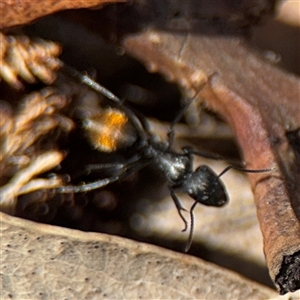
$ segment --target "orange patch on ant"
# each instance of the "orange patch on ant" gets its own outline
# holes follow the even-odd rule
[[[132,143],[132,139],[128,138],[128,130],[129,124],[127,116],[122,112],[118,110],[114,109],[107,109],[85,120],[84,126],[87,131],[89,137],[94,147],[101,151],[106,152],[112,152],[118,150],[118,148],[127,142],[126,139]]]

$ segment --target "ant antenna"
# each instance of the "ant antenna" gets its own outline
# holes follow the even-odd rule
[[[113,101],[119,105],[123,106],[121,100],[111,92],[107,89],[96,82],[88,76],[83,74],[80,72],[69,66],[65,64],[63,64],[63,69],[69,74],[73,77],[76,78],[80,81],[88,86],[92,89],[100,93],[105,96],[109,99]]]
[[[193,97],[186,103],[180,111],[172,122],[170,126],[167,134],[168,138],[168,148],[170,149],[172,146],[174,139],[175,134],[174,130],[174,126],[182,119],[183,115],[184,115],[191,104],[195,99],[204,86],[206,85],[208,80],[205,80],[200,86]],[[209,79],[215,74],[213,74],[209,76],[208,79]]]
[[[192,243],[194,228],[194,216],[193,212],[195,208],[198,203],[196,200],[192,206],[190,210],[190,218],[191,224],[188,240],[184,251],[187,252],[190,248]]]
[[[167,134],[168,138],[168,148],[170,149],[172,146],[174,139],[175,134],[174,130],[174,126],[180,121],[190,105],[193,101],[198,93],[196,93],[196,95],[187,103],[184,106],[180,111],[172,122],[170,126]]]

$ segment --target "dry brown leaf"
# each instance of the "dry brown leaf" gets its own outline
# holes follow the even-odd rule
[[[268,299],[277,297],[275,292],[214,265],[204,262],[199,259],[153,246],[103,234],[89,233],[35,223],[13,217],[0,213],[1,243],[1,268],[2,280],[1,299],[61,299],[65,298],[72,299],[164,299]]]
[[[66,0],[52,0],[42,1],[12,0],[9,1],[5,0],[0,0],[0,29],[18,25],[25,24],[43,16],[62,10],[70,9],[87,8],[101,6],[108,3],[117,2],[123,2],[126,0],[76,0],[72,1]]]

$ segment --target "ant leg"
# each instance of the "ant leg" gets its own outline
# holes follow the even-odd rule
[[[85,169],[86,172],[89,173],[92,171],[96,170],[111,169],[121,169],[125,167],[127,165],[123,163],[101,163],[99,164],[91,164],[86,166]]]
[[[244,169],[243,167],[233,166],[235,165],[231,165],[227,167],[217,176],[220,177],[230,170],[230,169],[234,169],[242,172],[249,173],[258,173],[269,172],[273,170],[274,170],[274,168],[262,169],[255,169],[257,170],[249,169]],[[184,147],[183,150],[184,153],[190,155],[194,155],[203,157],[211,159],[219,160],[223,160],[225,159],[220,156],[204,152],[199,152],[190,147]]]
[[[195,151],[192,147],[186,146],[187,147],[183,147],[182,149],[185,154],[200,156],[205,158],[217,160],[223,160],[225,159],[221,156],[210,153],[205,152]]]
[[[92,171],[97,170],[110,169],[114,169],[119,170],[117,169],[122,169],[126,168],[127,169],[133,166],[136,162],[140,160],[140,156],[137,156],[137,155],[132,158],[122,163],[109,163],[91,164],[87,165],[85,168],[86,173],[88,173],[88,174]]]
[[[132,110],[142,126],[142,128],[146,131],[149,136],[153,135],[152,134],[150,130],[150,127],[148,122],[146,118],[138,111],[134,109],[132,109]]]
[[[114,176],[116,177],[112,177],[104,179],[103,179],[93,182],[87,184],[83,184],[78,186],[63,186],[59,188],[55,189],[60,193],[76,193],[85,192],[100,188],[101,187],[103,187],[113,182],[117,181],[120,177],[121,176]]]
[[[100,188],[110,184],[123,178],[127,175],[128,175],[128,171],[129,169],[131,173],[137,171],[142,168],[148,164],[148,162],[141,162],[140,164],[132,163],[132,165],[130,166],[125,165],[120,175],[107,178],[99,180],[89,183],[76,186],[63,186],[57,189],[56,190],[60,193],[72,193],[70,192],[76,193],[85,192]]]
[[[190,249],[192,242],[193,235],[194,229],[194,216],[193,212],[195,208],[198,203],[199,202],[194,202],[194,203],[191,208],[190,211],[190,216],[191,224],[190,231],[187,243],[185,248],[185,252],[186,252]]]
[[[88,86],[92,89],[100,93],[116,103],[122,105],[122,101],[120,99],[107,89],[96,82],[88,76],[83,74],[80,72],[69,66],[65,64],[63,64],[63,70],[67,72],[67,73],[80,81]]]
[[[174,192],[171,187],[169,187],[170,193],[173,200],[177,209],[178,213],[180,216],[184,223],[184,229],[181,231],[183,232],[187,230],[188,224],[188,223],[184,217],[182,213],[182,211],[187,211],[182,205],[180,201]]]
[[[234,166],[229,166],[227,167],[217,176],[220,177],[230,170],[230,169],[234,169],[241,172],[250,173],[258,173],[269,172],[275,169],[276,168],[263,169],[259,169],[253,170],[249,169],[245,169]]]

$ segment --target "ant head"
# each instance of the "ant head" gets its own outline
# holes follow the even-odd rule
[[[208,206],[212,206],[219,207],[225,205],[228,201],[228,197],[224,186],[219,177],[212,169],[205,165],[201,165],[203,166],[198,167],[194,173],[192,173],[190,178],[185,182],[184,187],[186,191],[195,201]]]

